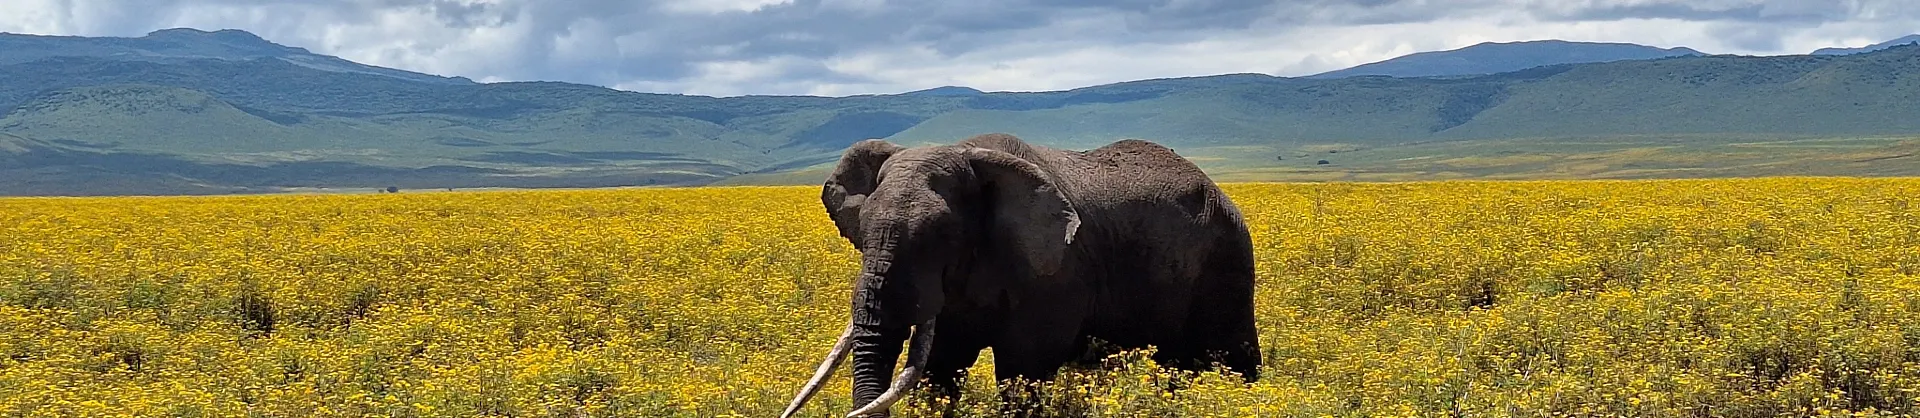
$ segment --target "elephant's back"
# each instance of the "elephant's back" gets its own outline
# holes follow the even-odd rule
[[[1139,180],[1147,184],[1176,183],[1191,185],[1211,184],[1204,173],[1195,164],[1166,147],[1153,142],[1137,139],[1126,139],[1099,148],[1079,153],[1084,163],[1105,168],[1105,175],[1116,179]]]
[[[1194,223],[1205,223],[1225,209],[1219,205],[1223,195],[1210,178],[1193,163],[1166,147],[1144,140],[1130,139],[1115,142],[1103,147],[1066,156],[1054,173],[1079,197],[1087,201],[1088,209],[1109,209],[1121,212],[1113,214],[1121,218],[1142,218],[1135,221],[1167,220],[1171,216]],[[1168,225],[1172,227],[1185,227],[1191,225]]]
[[[1220,254],[1237,254],[1250,252],[1245,228],[1236,209],[1220,189],[1194,164],[1165,147],[1145,140],[1123,140],[1086,152],[1064,152],[1055,173],[1075,198],[1076,209],[1082,211],[1082,234],[1089,234],[1088,246],[1080,248],[1083,264],[1076,266],[1101,283],[1096,298],[1097,311],[1091,321],[1089,331],[1109,341],[1159,345],[1180,337],[1193,303],[1216,299],[1204,294],[1211,286],[1201,282],[1218,278],[1207,277],[1208,265]]]
[[[1235,211],[1218,187],[1196,166],[1167,148],[1144,140],[1123,140],[1098,149],[1082,152],[1062,152],[1053,171],[1082,217],[1081,233],[1099,235],[1102,249],[1086,248],[1100,254],[1132,254],[1127,258],[1142,264],[1137,272],[1154,272],[1149,276],[1188,277],[1197,273],[1205,253],[1224,236],[1244,232]]]
[[[1189,160],[1160,144],[1140,139],[1124,139],[1087,151],[1062,150],[1027,143],[1012,135],[988,134],[970,138],[960,144],[1001,150],[1036,163],[1051,175],[1083,217],[1082,229],[1103,230],[1129,237],[1175,235],[1173,239],[1200,238],[1194,231],[1216,232],[1222,226],[1237,226],[1238,212],[1205,173]]]

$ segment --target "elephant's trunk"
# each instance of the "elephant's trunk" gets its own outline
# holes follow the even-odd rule
[[[850,324],[836,341],[829,353],[823,360],[813,376],[809,381],[790,403],[782,414],[780,418],[788,418],[792,416],[806,403],[809,398],[818,392],[846,356],[852,340],[853,326]]]
[[[895,256],[910,225],[905,222],[884,220],[865,225],[861,276],[855,286],[851,309],[851,324],[848,336],[852,347],[852,392],[855,404],[864,406],[854,416],[870,414],[885,416],[888,408],[917,383],[933,343],[933,321],[943,307],[944,298],[939,276],[927,274],[925,266],[895,266]],[[911,336],[912,340],[906,367],[897,380],[892,376],[902,350],[901,344]]]
[[[877,399],[888,387],[903,341],[907,339],[909,330],[907,324],[893,318],[897,313],[885,312],[881,306],[883,281],[879,275],[865,274],[856,287],[849,336],[852,343],[852,394],[855,405],[866,405]]]
[[[907,350],[907,362],[904,369],[893,381],[886,391],[862,407],[849,414],[849,418],[858,417],[877,412],[886,411],[916,385],[926,365],[935,333],[935,319],[929,319],[916,326]],[[891,366],[891,361],[886,362]]]

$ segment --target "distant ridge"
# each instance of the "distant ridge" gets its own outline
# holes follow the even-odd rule
[[[909,92],[902,95],[936,96],[971,96],[984,94],[983,91],[969,87],[959,86],[944,86],[934,88]]]
[[[1555,40],[1512,42],[1487,42],[1452,50],[1415,53],[1387,60],[1309,76],[1308,78],[1327,79],[1361,76],[1434,77],[1496,74],[1552,65],[1606,62],[1706,55],[1698,51],[1685,47],[1663,48],[1627,43],[1604,43]]]
[[[1811,53],[1814,55],[1846,55],[1883,50],[1894,46],[1920,43],[1920,34],[1915,34],[1880,43],[1858,48],[1822,48]]]
[[[362,64],[331,56],[315,54],[306,49],[276,44],[247,31],[232,29],[209,31],[187,28],[157,30],[142,37],[97,37],[53,36],[0,33],[0,65],[19,64],[57,57],[89,57],[128,61],[163,62],[202,59],[233,60],[276,59],[321,71],[369,74],[420,82],[447,84],[473,84],[471,80],[460,77],[444,77]]]

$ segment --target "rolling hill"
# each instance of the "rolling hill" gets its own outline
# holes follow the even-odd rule
[[[58,57],[97,57],[128,61],[177,62],[204,59],[233,60],[272,59],[323,71],[377,75],[418,82],[456,84],[472,84],[471,80],[459,77],[443,77],[361,64],[336,57],[314,54],[303,48],[289,47],[273,43],[246,31],[228,29],[210,32],[187,28],[178,28],[152,32],[139,38],[52,36],[0,33],[0,51],[7,52],[0,56],[0,65],[23,63]]]
[[[1892,40],[1858,48],[1822,48],[1812,52],[1813,55],[1845,55],[1877,51],[1889,48],[1894,46],[1915,44],[1920,42],[1920,34],[1915,34],[1902,37]]]
[[[0,152],[1,194],[226,193],[333,189],[495,187],[561,187],[818,182],[819,170],[854,140],[878,137],[911,144],[951,141],[982,132],[1008,132],[1048,145],[1085,149],[1130,136],[1167,143],[1222,178],[1245,180],[1347,180],[1476,177],[1656,177],[1817,172],[1888,174],[1913,165],[1908,138],[1920,137],[1919,45],[1850,55],[1761,57],[1707,56],[1553,65],[1482,76],[1297,78],[1242,74],[1137,81],[1050,92],[983,92],[961,86],[897,94],[842,97],[778,96],[712,97],[632,92],[558,82],[481,83],[357,65],[316,66],[330,58],[251,41],[243,32],[160,31],[175,47],[139,49],[91,38],[13,36],[5,42],[44,42],[36,51],[80,50],[0,63]],[[1864,164],[1821,165],[1818,158],[1859,155]],[[153,53],[95,53],[110,48],[132,48]]]
[[[1606,62],[1706,55],[1685,47],[1665,48],[1623,43],[1576,42],[1556,40],[1515,42],[1487,42],[1452,50],[1415,53],[1387,60],[1314,75],[1308,77],[1326,79],[1362,76],[1429,77],[1480,75],[1510,72],[1552,65]]]

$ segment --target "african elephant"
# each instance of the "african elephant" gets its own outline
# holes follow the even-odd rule
[[[853,290],[850,323],[815,373],[782,415],[791,416],[820,388],[851,349],[854,400],[863,407],[848,416],[883,414],[924,375],[935,389],[952,395],[958,375],[973,364],[982,348],[994,349],[996,378],[1051,380],[1062,366],[1088,350],[1089,336],[1122,348],[1158,347],[1156,361],[1190,370],[1208,368],[1214,360],[1254,382],[1260,362],[1254,314],[1254,262],[1249,233],[1238,209],[1200,169],[1168,148],[1141,139],[1121,140],[1091,151],[1058,150],[1030,144],[1008,134],[986,134],[951,145],[906,148],[877,139],[858,142],[846,150],[822,189],[821,201],[840,234],[862,252],[862,266]],[[898,377],[891,376],[905,339],[907,362]]]

